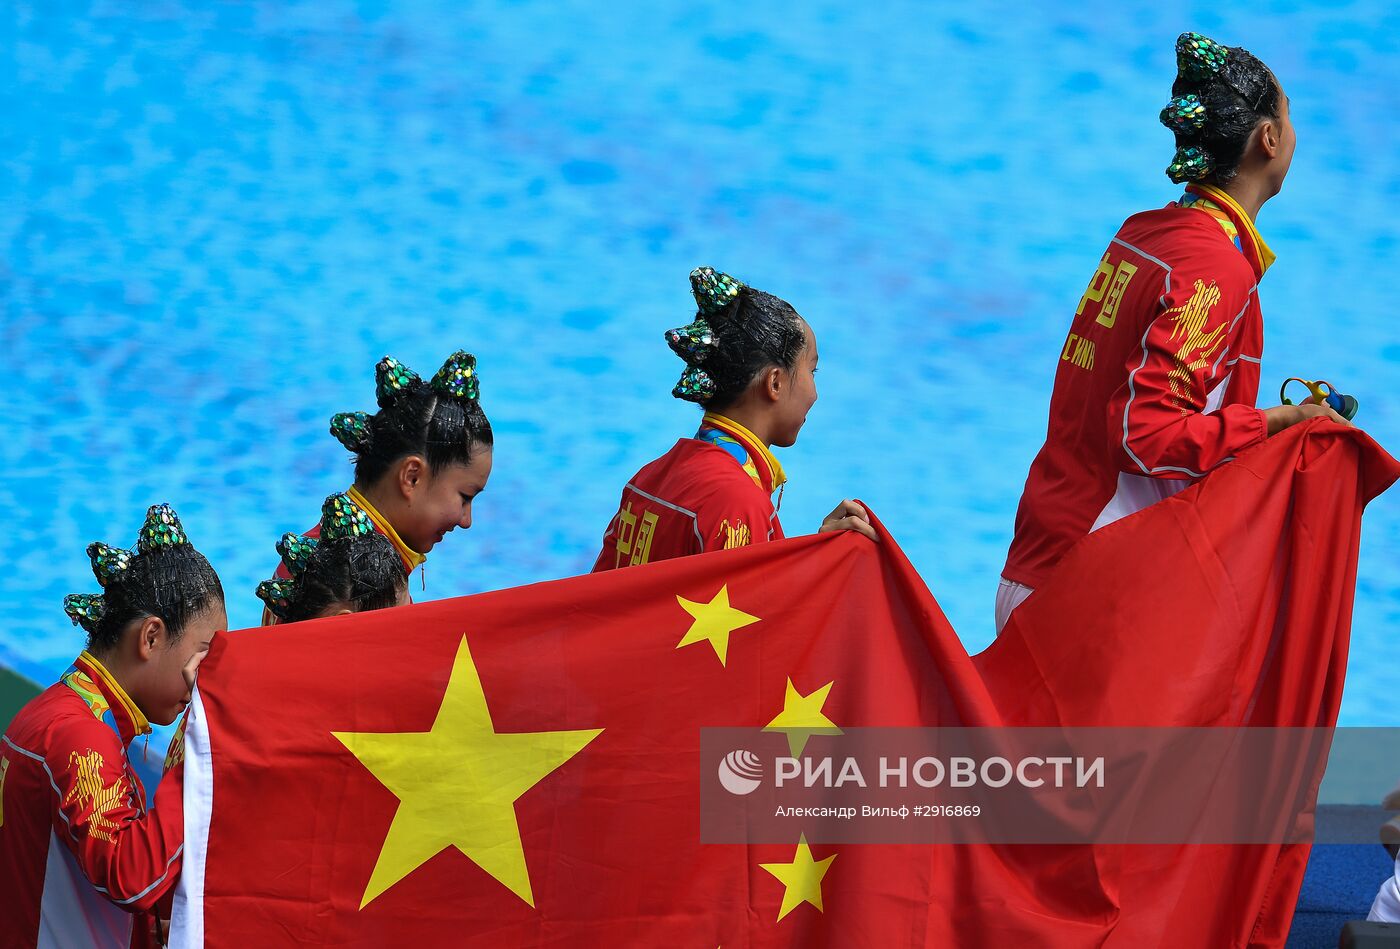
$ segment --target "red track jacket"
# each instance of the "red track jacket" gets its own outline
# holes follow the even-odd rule
[[[716,413],[707,413],[695,437],[680,439],[670,451],[641,469],[624,488],[619,509],[607,530],[593,572],[780,539],[784,536],[771,495],[785,483],[782,468],[767,447],[742,426]]]
[[[72,946],[121,947],[149,945],[150,910],[171,891],[180,871],[183,846],[182,782],[178,771],[158,785],[154,808],[147,813],[145,792],[127,757],[126,747],[138,735],[151,731],[145,716],[99,662],[85,650],[62,678],[22,708],[0,741],[0,890],[5,908],[0,929],[0,947]]]

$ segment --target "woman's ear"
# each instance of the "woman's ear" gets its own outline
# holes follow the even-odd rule
[[[1266,161],[1278,154],[1278,130],[1270,120],[1264,119],[1254,130],[1254,142],[1259,149],[1259,157]]]
[[[1282,143],[1281,129],[1278,123],[1272,120],[1266,120],[1259,126],[1259,146],[1265,157],[1272,160],[1279,154]]]
[[[147,616],[139,621],[137,647],[137,655],[143,661],[148,661],[154,658],[156,652],[167,644],[168,631],[163,619],[153,616]]]
[[[783,395],[787,384],[786,373],[781,367],[771,366],[764,370],[763,378],[765,395],[770,401],[775,402],[779,401]]]
[[[426,473],[426,467],[424,459],[418,455],[409,455],[400,461],[398,468],[398,488],[405,499],[410,499],[417,490]]]

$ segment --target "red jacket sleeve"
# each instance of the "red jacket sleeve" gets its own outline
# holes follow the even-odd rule
[[[772,528],[773,506],[756,486],[749,489],[726,491],[722,498],[717,498],[702,508],[698,521],[704,552],[747,546],[751,544],[768,542]]]
[[[178,878],[183,848],[182,770],[176,768],[159,783],[153,808],[143,815],[136,805],[142,790],[134,786],[124,767],[124,756],[118,737],[105,725],[95,721],[67,726],[50,747],[57,749],[45,758],[59,793],[58,810],[54,818],[55,831],[72,852],[87,879],[113,903],[132,912],[152,909]]]
[[[1170,288],[1162,296],[1156,316],[1144,332],[1140,346],[1129,351],[1126,382],[1115,394],[1108,405],[1108,431],[1116,446],[1121,471],[1168,479],[1197,477],[1268,436],[1264,413],[1250,404],[1228,404],[1206,413],[1207,397],[1229,371],[1225,354],[1233,348],[1231,334],[1241,323],[1246,307],[1258,305],[1251,297],[1254,283],[1232,266],[1214,274],[1193,275],[1180,267],[1171,274]]]

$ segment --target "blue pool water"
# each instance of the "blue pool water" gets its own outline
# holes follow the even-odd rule
[[[372,408],[372,364],[387,352],[425,373],[458,346],[477,352],[497,439],[496,470],[472,529],[433,552],[422,597],[450,596],[566,575],[586,569],[626,477],[695,426],[694,408],[668,397],[680,368],[660,334],[690,318],[687,271],[707,262],[791,300],[820,334],[822,395],[799,444],[782,455],[792,478],[782,512],[790,533],[809,531],[841,496],[864,497],[892,528],[974,652],[991,640],[993,596],[1025,470],[1041,440],[1050,384],[1068,317],[1107,240],[1124,216],[1175,197],[1162,171],[1173,149],[1155,114],[1169,96],[1174,35],[1190,27],[1251,48],[1279,73],[1291,98],[1299,145],[1289,182],[1259,221],[1280,260],[1261,288],[1268,329],[1263,399],[1285,375],[1325,376],[1362,398],[1362,424],[1389,448],[1400,446],[1394,319],[1400,15],[1387,3],[1228,5],[1196,3],[963,4],[532,2],[49,2],[8,4],[0,20],[0,295],[5,382],[0,388],[0,502],[8,547],[0,577],[0,662],[47,682],[82,645],[60,609],[63,593],[96,589],[82,549],[92,539],[131,543],[146,505],[168,499],[226,581],[234,626],[257,622],[253,585],[271,572],[275,537],[313,522],[321,498],[349,483],[348,457],[324,428],[332,412]],[[1397,724],[1400,492],[1367,513],[1343,723]]]

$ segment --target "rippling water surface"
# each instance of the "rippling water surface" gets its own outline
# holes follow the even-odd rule
[[[660,333],[689,319],[688,270],[707,262],[791,300],[819,332],[821,397],[798,445],[781,456],[792,477],[782,513],[790,534],[812,529],[840,496],[864,497],[906,548],[972,651],[991,641],[993,595],[1026,469],[1042,438],[1052,373],[1068,319],[1104,245],[1124,216],[1175,197],[1162,171],[1173,149],[1155,114],[1169,96],[1174,35],[1191,27],[1252,49],[1281,75],[1300,141],[1288,186],[1259,219],[1280,260],[1260,289],[1268,325],[1263,400],[1285,375],[1325,376],[1362,398],[1362,423],[1389,448],[1400,446],[1395,384],[1400,348],[1394,323],[1400,19],[1389,4],[1269,5],[1088,3],[1031,5],[792,3],[237,3],[12,3],[0,18],[0,296],[5,382],[0,389],[0,504],[9,516],[0,592],[0,663],[47,682],[82,645],[60,609],[63,593],[95,589],[82,549],[92,539],[131,543],[146,504],[168,499],[226,581],[234,626],[257,622],[253,585],[272,569],[275,537],[313,522],[321,498],[349,483],[348,457],[324,428],[332,412],[373,407],[372,364],[387,352],[426,374],[458,346],[477,352],[497,439],[496,470],[472,529],[433,552],[422,597],[446,597],[584,571],[628,475],[694,427],[695,411],[667,395],[680,369]],[[1393,691],[1400,598],[1400,493],[1391,492],[1367,514],[1343,722],[1400,725]]]

